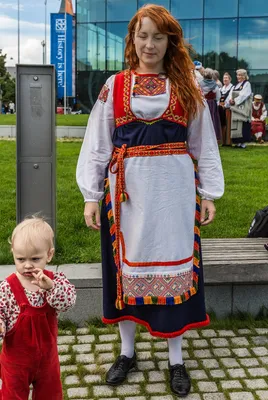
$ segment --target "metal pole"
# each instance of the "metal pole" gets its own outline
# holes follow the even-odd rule
[[[18,0],[18,4],[17,2],[18,6],[18,64],[20,64],[20,0]]]
[[[43,48],[43,64],[45,64],[45,52],[46,44],[44,40],[41,42],[41,44]]]
[[[64,113],[66,116],[67,112],[67,74],[67,21],[66,4],[65,7],[65,35],[64,54]]]
[[[44,64],[47,64],[47,0],[44,1],[45,7],[45,39],[44,56]]]

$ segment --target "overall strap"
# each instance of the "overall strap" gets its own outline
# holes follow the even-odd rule
[[[54,273],[51,271],[47,270],[43,270],[44,274],[49,277],[49,278],[53,280],[54,276]]]
[[[14,273],[7,278],[7,282],[9,283],[11,290],[19,306],[26,303],[27,304],[29,304],[29,302],[26,295],[23,287],[21,283],[15,273]]]

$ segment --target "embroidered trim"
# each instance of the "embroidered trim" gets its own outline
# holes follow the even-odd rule
[[[135,82],[133,88],[133,96],[141,95],[146,96],[154,96],[164,94],[166,93],[166,77],[152,76],[135,75]]]
[[[164,113],[162,117],[164,119],[166,119],[173,122],[179,123],[185,126],[187,126],[187,118],[178,115],[174,115],[174,111],[176,110],[177,97],[175,92],[173,88],[171,90],[171,95],[169,107],[167,109]]]
[[[98,99],[99,100],[104,103],[107,101],[109,92],[110,91],[109,87],[105,84],[104,84],[99,94]]]
[[[161,121],[161,119],[157,119],[152,121],[148,121],[137,119],[137,122],[139,122],[143,123],[147,125],[152,125],[156,123]]]
[[[201,201],[197,189],[199,183],[197,167],[197,162],[190,153],[194,165],[196,190],[196,210],[195,215],[194,238],[193,260],[193,264],[192,279],[193,283],[191,288],[181,295],[173,297],[150,296],[146,297],[132,297],[123,294],[122,281],[122,271],[120,263],[120,242],[122,245],[124,259],[124,246],[123,235],[120,229],[120,212],[121,202],[128,200],[129,196],[125,191],[124,166],[124,158],[144,156],[156,156],[174,154],[189,154],[186,149],[185,143],[167,143],[167,144],[151,146],[139,146],[128,148],[125,144],[120,148],[114,148],[113,155],[109,168],[111,173],[116,174],[115,197],[115,219],[113,216],[112,203],[109,186],[109,178],[106,179],[105,188],[105,199],[110,227],[110,231],[112,238],[112,243],[114,254],[115,263],[117,267],[117,294],[116,307],[120,309],[124,308],[124,304],[135,305],[155,304],[162,305],[170,305],[179,304],[187,300],[193,295],[197,293],[198,288],[200,252],[200,205]]]
[[[123,97],[123,101],[125,116],[119,117],[115,119],[116,126],[117,126],[132,122],[132,121],[136,120],[136,117],[132,112],[130,108],[130,98],[131,78],[131,72],[130,70],[126,70],[123,72],[124,76],[124,82]]]
[[[129,315],[120,317],[115,319],[102,318],[103,323],[108,324],[114,324],[125,320],[129,320],[137,323],[142,325],[146,327],[152,336],[156,337],[165,338],[173,338],[181,335],[188,330],[200,328],[206,326],[210,324],[210,319],[207,313],[206,316],[206,320],[198,322],[191,323],[186,325],[180,330],[175,332],[169,333],[164,333],[157,331],[152,330],[152,329],[148,322],[145,321],[135,317]]]
[[[147,120],[137,119],[137,118],[132,111],[130,106],[131,96],[130,97],[131,89],[131,80],[132,74],[130,70],[126,70],[122,72],[123,76],[122,75],[123,83],[123,106],[125,115],[115,118],[116,127],[135,121],[143,122],[146,124],[150,125],[154,123],[163,119],[180,124],[184,126],[187,126],[188,119],[182,115],[177,115],[176,112],[184,112],[179,110],[180,106],[175,92],[173,88],[171,88],[171,92],[169,104],[167,108],[164,112],[162,116],[156,120],[146,121]]]
[[[129,296],[137,298],[141,297],[145,298],[156,296],[165,297],[163,298],[172,297],[176,297],[179,293],[183,293],[189,289],[192,285],[192,271],[191,270],[173,275],[168,274],[164,275],[157,275],[149,274],[145,276],[129,275],[123,274],[123,292]]]

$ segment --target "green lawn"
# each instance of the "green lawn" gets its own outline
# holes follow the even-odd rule
[[[210,226],[202,228],[202,238],[215,237],[245,237],[256,210],[264,207],[268,204],[267,187],[267,173],[268,147],[254,146],[245,150],[223,147],[221,152],[226,184],[225,194],[222,199],[216,201],[217,215],[215,222]],[[96,262],[100,261],[100,252],[99,233],[88,230],[84,223],[83,216],[83,200],[75,182],[75,170],[81,142],[57,142],[57,211],[57,245],[55,263],[77,263]],[[1,175],[0,196],[0,265],[12,263],[12,258],[9,250],[8,239],[16,223],[15,198],[16,194],[15,177],[16,173],[15,158],[15,141],[0,141],[0,171]]]
[[[56,124],[59,126],[87,126],[88,116],[87,114],[80,114],[78,115],[56,115]],[[15,125],[16,123],[16,115],[6,114],[8,115],[0,114],[0,125]]]

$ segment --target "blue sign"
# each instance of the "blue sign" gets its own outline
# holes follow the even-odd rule
[[[72,70],[73,65],[72,60],[73,34],[72,21],[73,18],[72,15],[68,14],[51,14],[51,64],[54,64],[56,69],[57,93],[58,98],[64,98],[65,76],[66,72],[66,96],[69,97],[73,96],[73,85],[72,81],[73,77]],[[65,21],[65,15],[67,16]]]

